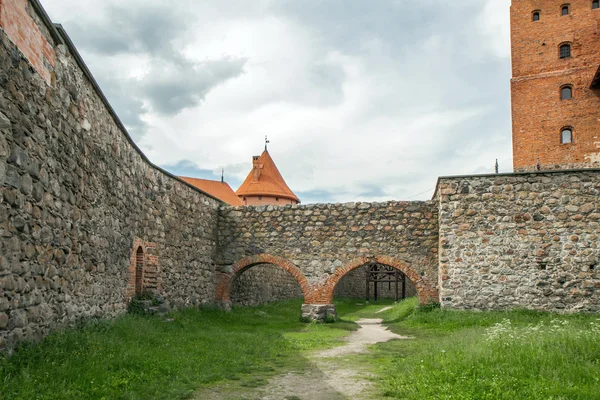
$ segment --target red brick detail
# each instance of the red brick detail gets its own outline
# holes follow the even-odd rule
[[[50,85],[52,77],[52,68],[55,64],[55,52],[52,44],[47,41],[39,27],[29,13],[34,12],[30,5],[28,0],[0,0],[0,26],[11,40],[16,45],[38,73],[42,76],[45,81]]]
[[[427,278],[420,275],[411,268],[409,264],[391,257],[384,256],[374,257],[375,258],[361,257],[351,261],[342,267],[338,268],[331,277],[327,280],[319,294],[315,296],[314,301],[310,304],[331,304],[333,300],[334,289],[341,279],[349,272],[370,262],[376,262],[380,264],[392,267],[397,269],[404,273],[415,285],[418,295],[420,304],[427,304],[431,302],[439,302],[439,295],[437,289],[431,284]]]
[[[297,280],[301,287],[305,299],[305,303],[311,303],[315,290],[308,282],[306,278],[299,268],[287,259],[267,254],[260,254],[243,258],[234,263],[230,272],[217,272],[216,301],[226,303],[231,303],[230,294],[231,286],[236,277],[240,275],[245,271],[259,264],[272,264],[280,267],[292,275]]]
[[[156,252],[156,244],[151,242],[145,242],[138,237],[134,238],[132,249],[130,252],[130,262],[128,272],[127,284],[125,292],[125,299],[128,303],[134,295],[138,295],[146,291],[150,291],[154,293],[161,293],[162,289],[159,262]]]
[[[511,83],[513,138],[513,166],[516,171],[535,171],[538,158],[543,170],[595,167],[600,167],[600,89],[590,89],[600,62],[600,11],[592,8],[592,0],[571,2],[569,15],[561,16],[561,6],[568,2],[561,0],[513,0],[511,8],[511,37],[513,77]],[[567,126],[573,129],[573,143],[561,144],[561,130]],[[560,88],[569,84],[573,89],[573,99],[560,100]],[[559,46],[564,43],[571,43],[571,57],[560,59]],[[532,21],[533,10],[540,10],[540,21]]]

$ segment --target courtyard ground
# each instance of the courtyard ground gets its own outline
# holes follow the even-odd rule
[[[393,398],[406,399],[600,399],[600,316],[587,314],[563,315],[525,311],[503,312],[461,312],[417,307],[413,298],[396,305],[387,302],[365,305],[358,300],[341,300],[336,303],[342,321],[331,324],[302,324],[299,320],[300,301],[283,302],[225,313],[211,309],[189,310],[173,313],[170,323],[159,318],[130,315],[111,321],[100,322],[53,334],[39,345],[23,347],[10,358],[0,358],[0,399],[264,399],[293,400]],[[391,332],[407,338],[369,345],[379,335],[388,340]],[[386,331],[375,321],[362,321],[360,330],[358,320],[380,318],[390,331]]]

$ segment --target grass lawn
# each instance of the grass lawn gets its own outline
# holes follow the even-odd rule
[[[329,347],[341,344],[340,339],[357,326],[347,321],[328,325],[304,324],[300,322],[301,299],[249,309],[235,308],[231,314],[212,309],[189,310],[173,313],[174,321],[168,323],[159,318],[128,315],[113,321],[106,321],[50,335],[41,344],[23,347],[9,359],[0,358],[0,399],[180,399],[190,397],[199,386],[227,379],[244,380],[243,385],[255,386],[265,382],[265,377],[288,368],[300,368],[305,361],[299,354],[304,350]]]
[[[342,322],[331,324],[302,324],[299,320],[300,301],[292,301],[245,309],[236,308],[231,314],[209,309],[181,311],[173,314],[174,322],[165,322],[159,318],[128,315],[113,321],[90,324],[81,328],[52,334],[39,345],[23,347],[10,358],[0,358],[0,399],[182,399],[190,397],[201,386],[211,385],[228,380],[236,380],[250,387],[264,384],[269,376],[291,369],[302,369],[308,365],[303,352],[339,345],[343,337],[356,328],[354,321],[362,317],[381,317],[397,333],[413,336],[414,340],[396,341],[373,346],[371,354],[352,357],[353,362],[365,365],[377,375],[374,379],[383,397],[406,399],[600,399],[600,315],[572,315],[566,316],[525,311],[479,313],[438,310],[415,310],[416,299],[409,299],[382,313],[375,314],[388,301],[373,305],[357,305],[361,300],[336,300]]]
[[[437,309],[415,312],[416,299],[408,299],[384,313],[373,315],[373,306],[357,311],[348,310],[350,318],[377,316],[383,318],[394,332],[415,337],[408,341],[395,341],[374,346],[371,355],[358,357],[360,362],[371,365],[377,373],[376,381],[384,397],[403,399],[584,399],[600,399],[600,315],[581,314],[561,315],[528,311],[496,312],[475,312],[449,311]]]

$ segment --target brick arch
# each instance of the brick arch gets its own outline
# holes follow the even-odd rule
[[[361,257],[353,260],[336,270],[330,277],[325,284],[319,297],[319,303],[325,304],[329,304],[333,301],[334,289],[341,279],[349,272],[370,262],[376,262],[380,264],[392,267],[397,269],[404,273],[415,285],[417,291],[420,304],[427,304],[431,302],[439,302],[439,295],[437,290],[426,277],[423,277],[419,274],[406,262],[385,256],[381,256],[372,258],[366,257]]]
[[[217,272],[216,300],[224,304],[230,304],[231,300],[230,296],[232,284],[235,278],[250,268],[259,264],[270,264],[278,266],[292,275],[300,285],[304,296],[305,302],[311,299],[313,290],[311,286],[304,275],[298,267],[288,260],[284,258],[267,254],[260,254],[242,258],[232,265],[231,270],[226,272]]]

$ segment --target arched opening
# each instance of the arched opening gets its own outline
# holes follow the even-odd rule
[[[139,246],[136,252],[135,278],[135,294],[139,297],[142,293],[144,288],[143,283],[144,259],[145,261],[144,252],[142,246]]]
[[[301,297],[306,300],[312,297],[312,290],[306,278],[299,268],[289,261],[283,258],[266,254],[245,257],[229,267],[217,273],[216,301],[227,310],[233,303],[243,305],[255,305],[270,301]]]
[[[370,265],[377,264],[397,269],[405,275],[407,279],[411,281],[421,304],[428,304],[432,302],[439,302],[439,296],[436,288],[431,284],[427,278],[420,275],[406,262],[389,257],[374,257],[372,258],[362,257],[351,261],[334,272],[325,284],[321,296],[323,303],[330,304],[333,300],[336,288],[345,276],[353,271]]]
[[[532,13],[532,19],[535,23],[536,22],[540,20],[540,12],[541,11],[537,10]]]
[[[334,299],[341,298],[348,298],[363,299],[368,302],[372,301],[376,302],[383,299],[393,299],[396,301],[415,296],[417,295],[415,284],[401,271],[392,267],[372,262],[366,264],[351,271],[341,278],[334,290]]]
[[[268,263],[260,263],[248,267],[235,274],[232,279],[230,295],[231,304],[234,306],[255,306],[277,301],[289,300],[303,298],[302,288],[294,276],[284,269],[277,265]]]

